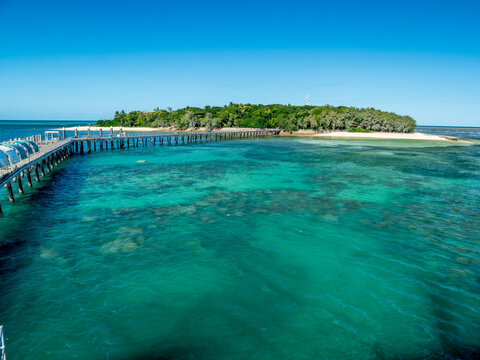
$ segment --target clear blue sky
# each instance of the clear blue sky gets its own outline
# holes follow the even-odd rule
[[[327,104],[378,108],[412,116],[421,124],[480,126],[480,1],[445,0],[427,1],[260,1],[132,1],[0,0],[0,119],[93,119],[110,118],[115,110],[151,110],[155,108],[214,105],[223,105],[231,102],[303,104],[307,93],[313,105]]]

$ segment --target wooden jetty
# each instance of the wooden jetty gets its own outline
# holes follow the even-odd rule
[[[111,149],[121,149],[133,147],[150,147],[166,145],[174,145],[195,144],[199,143],[249,138],[272,135],[278,135],[280,130],[275,129],[273,130],[262,130],[223,132],[161,133],[148,133],[140,135],[132,135],[124,134],[115,136],[104,136],[102,131],[98,132],[98,136],[88,136],[81,138],[77,137],[73,138],[74,144],[74,153],[82,153],[100,150],[101,151]]]
[[[124,133],[113,136],[113,132],[104,137],[101,129],[96,137],[89,130],[86,137],[79,138],[76,130],[74,138],[66,138],[64,131],[62,140],[53,141],[40,147],[40,151],[36,153],[21,165],[10,169],[0,178],[0,186],[5,186],[10,201],[14,203],[15,199],[12,183],[16,183],[19,194],[24,194],[22,178],[26,177],[28,186],[32,188],[32,172],[36,181],[40,182],[40,176],[45,176],[46,172],[50,172],[62,161],[76,153],[81,154],[99,151],[140,147],[170,146],[177,145],[196,144],[227,140],[251,138],[263,136],[278,135],[281,130],[273,129],[271,130],[262,130],[203,132],[163,133],[147,133],[140,135],[128,135]],[[0,214],[3,213],[0,203]]]

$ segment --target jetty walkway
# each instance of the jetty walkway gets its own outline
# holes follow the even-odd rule
[[[74,154],[82,154],[97,151],[120,149],[135,147],[148,147],[195,144],[218,141],[252,138],[262,136],[278,135],[281,130],[274,129],[270,130],[258,130],[236,131],[165,133],[147,133],[140,135],[128,135],[128,133],[122,133],[114,135],[113,131],[105,137],[102,130],[94,133],[89,131],[85,137],[78,137],[78,132],[74,131],[74,137],[67,139],[65,131],[59,132],[59,137],[43,141],[39,135],[27,139],[7,142],[0,146],[0,153],[3,157],[4,161],[8,161],[8,165],[1,167],[0,180],[0,186],[5,186],[10,201],[15,203],[15,198],[12,183],[16,183],[19,195],[24,193],[23,183],[22,179],[26,177],[28,186],[33,188],[32,177],[33,172],[36,181],[40,183],[40,176],[45,176],[47,172],[52,172],[57,165]],[[2,208],[0,203],[0,214],[3,214]],[[37,140],[36,144],[32,139]]]
[[[2,168],[2,172],[0,180],[0,186],[5,186],[7,190],[9,199],[13,203],[15,200],[12,187],[12,182],[17,183],[18,191],[21,195],[24,193],[22,178],[26,175],[28,186],[32,188],[32,172],[34,173],[36,182],[40,182],[40,175],[45,176],[46,172],[52,172],[55,166],[56,166],[67,157],[71,155],[71,147],[74,142],[72,139],[64,139],[42,145],[38,147],[39,151],[25,159],[23,159],[5,168]],[[0,214],[2,214],[2,209],[0,203]]]
[[[103,136],[103,130],[98,131],[98,136],[94,136],[89,132],[84,138],[79,138],[75,131],[74,144],[74,152],[79,153],[97,151],[97,144],[99,150],[118,149],[133,147],[146,147],[150,146],[194,144],[198,143],[237,139],[251,138],[255,137],[273,135],[278,135],[281,130],[275,129],[271,130],[232,131],[226,132],[206,132],[162,133],[150,133],[139,135],[128,135],[128,133],[122,133],[114,137],[112,131],[109,136]]]

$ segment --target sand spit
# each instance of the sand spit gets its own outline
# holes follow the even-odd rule
[[[410,133],[379,132],[372,132],[368,133],[358,132],[336,131],[324,132],[317,132],[309,130],[302,130],[292,133],[282,133],[281,136],[306,136],[317,137],[332,138],[355,139],[369,139],[392,140],[423,140],[455,142],[470,143],[470,141],[460,139],[456,137],[427,134],[418,132]]]

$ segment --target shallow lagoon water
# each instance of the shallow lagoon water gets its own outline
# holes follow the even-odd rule
[[[129,149],[78,156],[69,160],[51,177],[12,206],[1,198],[6,216],[2,220],[0,258],[0,323],[6,325],[8,359],[298,359],[337,358],[353,359],[442,358],[479,355],[480,339],[480,146],[453,146],[435,142],[328,140],[301,138],[268,138],[170,147]]]

